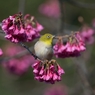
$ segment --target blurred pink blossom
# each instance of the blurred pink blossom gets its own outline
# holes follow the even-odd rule
[[[61,43],[59,43],[55,44],[53,48],[54,50],[54,55],[58,58],[72,57],[76,57],[80,55],[80,52],[84,51],[86,49],[85,46],[85,45],[79,33],[75,33],[75,35],[73,35],[74,37],[75,38],[71,37],[69,38],[69,42],[68,40],[67,43],[65,45]]]
[[[2,49],[1,48],[0,51],[0,57],[3,53]]]
[[[19,58],[14,58],[7,60],[9,61],[4,61],[2,64],[6,69],[12,73],[17,75],[21,75],[25,73],[26,71],[27,73],[27,71],[31,65],[31,64],[35,62],[35,59],[30,55],[25,55]],[[5,51],[5,55],[11,57],[15,56],[15,55],[23,50],[24,49],[18,46],[14,46],[10,45],[8,46],[7,47]]]
[[[39,32],[43,30],[43,26],[38,23],[33,16],[28,15],[30,14],[26,15],[25,15],[24,19],[21,13],[18,14],[16,14],[12,16],[10,16],[2,21],[2,26],[1,27],[3,31],[4,31],[6,35],[5,34],[5,38],[11,41],[12,42],[16,43],[20,42],[24,42],[31,41],[40,36],[40,33]]]
[[[60,8],[58,0],[47,0],[47,1],[39,6],[39,12],[44,15],[50,17],[58,18],[60,15]]]
[[[67,95],[67,87],[65,85],[57,84],[52,86],[48,88],[47,88],[44,95]]]
[[[89,44],[93,44],[95,39],[94,38],[94,30],[92,28],[88,27],[83,27],[81,31],[80,30],[82,38],[85,43]]]

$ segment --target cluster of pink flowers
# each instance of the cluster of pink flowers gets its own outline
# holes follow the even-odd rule
[[[9,61],[5,60],[6,61],[2,62],[2,66],[4,67],[10,72],[17,75],[21,75],[25,73],[29,68],[33,62],[35,62],[34,58],[30,55],[27,55],[23,56],[19,58],[14,58],[7,60]],[[15,54],[16,54],[23,50],[21,47],[15,46],[10,46],[8,47],[7,45],[7,48],[5,52],[5,55],[7,55],[11,57],[15,56]]]
[[[15,43],[22,42],[26,42],[31,41],[40,36],[40,33],[39,33],[42,29],[43,31],[43,26],[38,23],[33,16],[28,15],[30,14],[26,15],[25,15],[24,19],[21,13],[18,14],[16,14],[12,16],[10,16],[2,21],[2,26],[1,26],[3,31],[4,31],[6,35],[5,36],[6,39],[10,40],[10,41]]]
[[[54,50],[54,55],[58,58],[72,57],[76,57],[80,55],[80,52],[84,51],[86,49],[85,46],[85,45],[79,33],[79,32],[75,33],[74,35],[70,36],[66,44],[64,45],[62,42],[60,43],[55,44],[53,48]]]
[[[46,2],[41,5],[40,4],[39,11],[40,13],[44,15],[49,17],[58,18],[60,15],[60,8],[58,0],[47,0]]]
[[[61,79],[61,75],[65,73],[63,69],[58,65],[60,64],[50,63],[43,63],[40,61],[35,62],[32,66],[33,68],[33,72],[35,76],[35,79],[41,81],[42,82],[43,81],[51,83],[55,83],[55,81],[60,81]]]
[[[30,63],[29,59],[30,61],[29,56],[26,56],[20,59],[14,59],[14,58],[8,61],[3,63],[3,66],[10,72],[17,75],[21,75],[25,73],[29,68],[29,67],[31,64],[30,65],[31,61]]]
[[[87,27],[83,27],[80,32],[82,38],[85,43],[89,44],[93,44],[95,39],[94,38],[94,30],[92,28],[85,26]]]
[[[55,60],[47,61],[49,60],[39,61],[41,60],[36,60],[30,55],[26,55],[19,58],[13,58],[6,61],[2,62],[3,66],[9,70],[11,72],[18,75],[21,75],[25,73],[32,64],[32,66],[34,75],[36,80],[42,81],[50,83],[55,83],[55,81],[60,81],[61,79],[62,74],[64,74],[65,73],[63,69],[60,66]],[[28,14],[23,17],[21,13],[10,16],[2,21],[2,25],[1,27],[5,34],[5,38],[9,40],[14,43],[24,42],[28,42],[34,40],[34,39],[39,37],[40,35],[40,31],[44,30],[43,29],[43,26],[38,23],[35,19],[34,16],[31,16]],[[85,46],[84,42],[92,43],[94,40],[95,39],[91,36],[95,33],[94,32],[91,28],[87,29],[83,29],[81,33],[81,35],[79,32],[75,33],[71,33],[73,34],[67,36],[68,40],[64,45],[62,39],[57,43],[53,46],[54,54],[57,58],[74,57],[79,56],[81,52],[85,50],[86,49]],[[44,14],[50,17],[54,17],[56,18],[60,16],[60,10],[58,2],[58,0],[49,0],[48,3],[49,4],[44,4],[40,6],[40,11]],[[14,56],[19,52],[23,50],[21,47],[11,46],[7,47],[6,51],[6,55],[10,56],[8,57],[12,57]],[[2,51],[0,48],[0,55],[2,55]]]

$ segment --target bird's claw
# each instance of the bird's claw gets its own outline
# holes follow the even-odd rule
[[[56,63],[56,60],[52,59],[48,62],[51,63]]]

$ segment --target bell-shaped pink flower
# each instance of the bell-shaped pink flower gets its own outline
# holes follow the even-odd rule
[[[43,26],[36,21],[34,17],[35,16],[30,16],[28,13],[27,16],[26,14],[24,18],[25,22],[25,28],[27,37],[27,41],[30,41],[34,40],[34,39],[39,37],[40,35],[40,31],[44,30],[43,29]]]
[[[70,41],[69,39],[65,45],[61,43],[59,43],[55,44],[53,48],[54,50],[54,55],[58,58],[72,57],[76,57],[80,55],[80,53],[86,49],[85,46],[84,42],[81,37],[79,33],[78,32],[74,34],[73,37],[70,38]]]
[[[16,14],[12,16],[8,16],[10,17],[5,19],[2,21],[2,26],[1,26],[3,31],[4,31],[6,35],[5,34],[5,38],[11,41],[12,42],[16,43],[21,41],[21,42],[26,40],[25,32],[23,23],[22,22],[20,18],[22,18],[22,15],[20,14]]]
[[[22,42],[26,42],[34,40],[34,39],[39,37],[40,35],[40,31],[44,30],[43,29],[43,26],[36,21],[34,17],[35,16],[31,16],[28,14],[24,16],[26,17],[23,18],[21,13],[17,14],[16,14],[12,16],[10,16],[2,21],[2,26],[1,27],[5,34],[5,38],[9,40],[14,43]]]
[[[58,65],[57,66],[59,75],[63,74],[64,73],[66,72]]]
[[[32,65],[34,75],[36,80],[43,81],[50,83],[55,83],[55,81],[60,81],[61,79],[61,75],[65,73],[64,71],[58,64],[54,63],[43,63],[40,61],[38,61],[33,64]],[[55,65],[56,65],[56,66],[55,67]]]

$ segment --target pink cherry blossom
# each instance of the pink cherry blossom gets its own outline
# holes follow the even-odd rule
[[[61,79],[62,74],[66,73],[64,71],[58,64],[54,63],[55,64],[51,63],[45,63],[45,64],[40,61],[38,61],[33,64],[32,65],[34,75],[36,80],[43,81],[50,83],[55,83],[55,81],[60,81]],[[55,65],[56,65],[56,66],[55,67]]]
[[[58,65],[58,67],[57,65],[59,75],[62,75],[60,74],[65,73],[63,69]]]
[[[34,40],[34,39],[39,37],[40,35],[40,31],[44,30],[43,29],[43,26],[38,23],[35,19],[34,16],[30,16],[28,13],[27,16],[26,14],[24,18],[25,22],[25,28],[27,37],[27,41],[29,41]]]
[[[47,0],[47,1],[39,6],[39,12],[44,15],[49,17],[58,18],[60,15],[60,8],[58,0]]]
[[[5,38],[9,40],[14,43],[22,42],[26,42],[31,41],[40,36],[40,31],[44,30],[43,29],[43,26],[38,23],[35,19],[34,16],[30,16],[29,14],[27,15],[25,15],[24,19],[21,13],[18,14],[16,14],[12,16],[10,16],[2,21],[2,26],[1,27],[5,34]]]
[[[12,42],[16,43],[21,41],[25,41],[26,39],[26,37],[23,23],[22,22],[20,19],[22,16],[21,14],[16,14],[12,16],[8,16],[10,17],[5,19],[2,21],[2,26],[1,26],[3,31],[4,31],[6,35],[5,34],[5,38],[11,41]]]
[[[66,44],[65,45],[61,43],[56,43],[53,48],[54,50],[54,55],[58,58],[72,57],[76,57],[80,55],[80,53],[86,49],[85,46],[85,45],[79,33],[75,33],[74,38],[71,37],[70,39],[73,41],[68,40]]]

